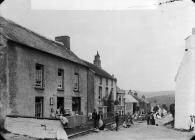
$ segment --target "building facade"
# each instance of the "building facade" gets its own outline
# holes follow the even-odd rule
[[[108,111],[108,108],[107,103],[105,103],[108,99],[110,95],[114,102],[116,99],[116,88],[117,80],[115,77],[104,70],[102,69],[101,64],[100,56],[98,52],[97,53],[94,58],[93,64],[89,62],[85,61],[84,61],[89,68],[89,70],[91,74],[90,79],[93,79],[93,86],[89,86],[94,88],[93,89],[93,91],[91,88],[91,96],[93,95],[94,102],[94,106],[90,106],[92,107],[89,109],[92,113],[95,108],[99,113],[100,113],[104,115],[104,117],[105,119]],[[93,98],[87,98],[90,100]]]
[[[12,22],[0,16],[0,71],[0,89],[1,113],[2,117],[9,115],[31,116],[38,117],[50,117],[52,111],[54,111],[61,106],[66,109],[71,111],[74,114],[87,114],[87,82],[88,68],[70,49],[70,38],[66,36],[55,37],[55,41],[50,40]]]
[[[185,39],[186,43],[185,53],[182,61],[178,70],[177,74],[175,78],[176,83],[175,98],[175,128],[184,129],[189,129],[189,123],[190,115],[195,115],[195,70],[195,29],[192,30],[192,35],[191,35]]]
[[[120,115],[124,115],[125,111],[125,97],[124,99],[125,94],[125,90],[123,90],[118,87],[117,88],[117,94],[116,98],[117,102],[115,105],[115,107],[116,113],[117,111]]]

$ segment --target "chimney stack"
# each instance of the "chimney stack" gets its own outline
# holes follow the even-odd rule
[[[55,36],[55,41],[62,43],[69,51],[70,49],[70,37],[68,36],[57,36],[56,38]]]
[[[97,67],[101,68],[101,63],[100,56],[97,50],[97,53],[94,57],[94,62],[93,60],[94,65],[98,66]]]

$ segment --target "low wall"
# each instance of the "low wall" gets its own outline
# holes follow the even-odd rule
[[[66,116],[66,119],[67,117],[69,124],[68,122],[68,127],[72,128],[75,127],[80,126],[86,123],[87,121],[87,116],[83,115],[76,115],[72,116]],[[59,119],[55,118],[38,118],[30,116],[26,116],[12,115],[7,115],[7,117],[16,118],[30,118],[40,120],[54,120],[59,121]]]
[[[69,122],[69,127],[72,128],[78,126],[84,125],[87,121],[87,117],[83,115],[76,115],[74,116],[67,116],[67,118]]]

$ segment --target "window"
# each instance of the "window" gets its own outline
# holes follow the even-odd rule
[[[35,68],[36,66],[36,76],[35,83],[35,87],[42,88],[43,88],[43,72],[44,68],[43,70],[43,65],[40,64],[36,64]]]
[[[108,87],[108,79],[106,79],[106,84]]]
[[[97,98],[102,99],[102,88],[103,87],[99,86],[99,97]]]
[[[79,91],[79,75],[80,74],[76,73],[74,75],[74,91]]]
[[[111,86],[113,86],[113,80],[111,80]]]
[[[122,106],[122,96],[119,95],[118,101],[120,106],[121,104]]]
[[[60,69],[58,69],[58,80],[57,78],[58,82],[57,80],[58,84],[58,89],[64,89],[64,70]]]
[[[106,87],[105,92],[105,96],[108,97],[108,87]]]
[[[99,82],[101,86],[102,83],[102,77],[100,77],[100,81]]]

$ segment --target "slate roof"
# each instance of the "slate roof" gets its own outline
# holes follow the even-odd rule
[[[62,58],[76,63],[79,64],[86,66],[86,64],[80,59],[70,50],[66,49],[65,46],[61,45],[61,44],[54,41],[46,38],[36,33],[17,24],[12,21],[9,20],[2,17],[0,17],[0,35],[1,35],[8,39],[13,41],[24,45],[28,47],[32,48],[48,53]]]
[[[147,100],[140,97],[136,96],[132,94],[132,95],[138,102],[149,103]]]
[[[115,78],[107,72],[101,68],[98,67],[91,63],[87,61],[83,60],[84,64],[85,62],[87,66],[95,72],[95,74],[100,76],[114,80],[118,80]]]

